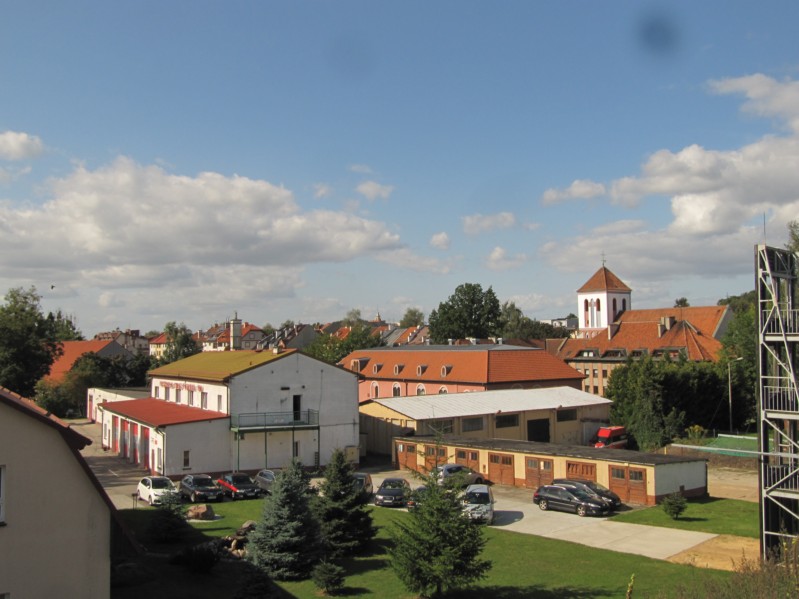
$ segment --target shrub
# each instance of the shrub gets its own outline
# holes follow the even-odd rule
[[[205,543],[203,544],[187,547],[172,559],[172,563],[179,564],[196,573],[208,573],[220,559],[218,547],[212,543]]]
[[[684,429],[688,440],[693,443],[699,444],[704,438],[707,432],[705,428],[700,425],[696,424]]]
[[[678,491],[667,496],[663,499],[661,504],[664,511],[667,514],[673,519],[678,519],[682,513],[687,509],[687,501]]]
[[[147,535],[149,539],[156,542],[169,543],[175,542],[180,540],[187,529],[186,516],[186,507],[177,494],[167,494],[162,497],[162,503],[156,509],[153,515],[147,530]]]
[[[326,561],[322,561],[313,568],[312,575],[312,579],[316,586],[327,594],[334,594],[340,590],[343,586],[345,577],[345,572],[343,568],[333,563]]]

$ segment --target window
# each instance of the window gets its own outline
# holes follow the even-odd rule
[[[560,422],[574,421],[577,420],[577,409],[566,409],[564,410],[557,410],[557,421]]]
[[[465,460],[466,458],[466,451],[464,450],[458,449],[460,450],[456,450],[456,459]]]
[[[526,463],[526,467],[527,469],[538,470],[539,468],[539,462],[537,459],[531,458],[527,458]]]
[[[154,396],[157,400],[159,397],[160,386],[155,386],[154,391]]]
[[[379,387],[377,383],[374,383],[372,386],[371,393],[371,397],[376,398],[379,396]]]
[[[519,418],[518,414],[513,414],[509,415],[495,415],[495,428],[501,428],[518,427],[519,423]]]
[[[183,468],[188,470],[191,466],[190,465],[190,450],[184,450],[183,455]]]
[[[598,377],[598,369],[594,368],[593,371],[593,377]]]
[[[180,402],[181,404],[181,391],[180,389],[176,389],[175,392],[175,402],[179,404]]]
[[[611,477],[615,479],[621,480],[625,480],[626,476],[625,475],[625,470],[622,468],[611,468]]]
[[[4,465],[0,467],[0,525],[5,525],[5,490],[6,486],[5,481],[5,476],[6,468]]]
[[[222,395],[220,394],[218,394],[217,399],[217,411],[221,412],[223,411],[222,406]]]
[[[416,395],[418,396],[422,396],[426,394],[425,387],[423,384],[418,384],[416,390]]]
[[[632,482],[643,482],[643,471],[635,470],[630,470],[629,473],[629,480]]]
[[[428,427],[432,433],[449,434],[453,432],[453,419],[443,419],[429,422]]]
[[[447,387],[443,386],[439,388],[438,394],[447,394],[448,392]]]
[[[295,441],[293,445],[293,457],[295,458],[299,458],[300,454],[300,443],[299,441]]]
[[[190,406],[194,406],[194,392],[190,390],[187,392],[188,400],[188,405]]]
[[[207,409],[208,396],[208,392],[201,392],[201,408],[203,409]]]
[[[169,388],[165,388],[165,401],[170,401],[170,390]]]
[[[401,395],[401,389],[399,384],[395,382],[392,388],[392,396],[395,397],[400,397]]]
[[[608,370],[603,368],[602,371],[602,375],[603,379],[606,379],[608,375]]]
[[[483,417],[473,417],[471,418],[464,418],[462,421],[462,432],[470,432],[479,431],[483,430]]]

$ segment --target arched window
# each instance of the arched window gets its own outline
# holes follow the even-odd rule
[[[418,384],[416,390],[416,395],[419,396],[424,395],[426,394],[425,387],[423,384]]]
[[[626,311],[627,307],[627,304],[626,299],[623,299],[622,302],[622,311]]]
[[[439,389],[438,394],[447,394],[448,392],[447,387],[443,386],[442,385]]]
[[[601,327],[601,304],[600,299],[596,299],[596,322],[595,326],[597,327]]]
[[[373,383],[372,387],[372,391],[371,396],[376,399],[379,395],[379,386],[377,383]]]
[[[399,383],[394,383],[393,385],[392,392],[392,396],[395,397],[400,397],[401,395],[401,389]]]
[[[584,326],[587,327],[589,326],[589,304],[588,299],[584,300]]]
[[[612,306],[612,310],[613,314],[612,315],[614,319],[614,321],[618,313],[617,306],[617,299],[613,297]]]

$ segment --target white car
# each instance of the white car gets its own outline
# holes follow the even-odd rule
[[[151,505],[158,505],[162,503],[162,497],[166,494],[173,494],[177,492],[174,484],[169,478],[162,476],[149,476],[142,479],[139,483],[137,488],[138,498],[147,502]]]

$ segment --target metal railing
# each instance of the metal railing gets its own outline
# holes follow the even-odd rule
[[[791,384],[783,386],[764,386],[761,399],[763,408],[768,411],[791,412],[799,412],[799,400],[796,387]]]
[[[244,413],[231,416],[231,429],[261,429],[273,427],[278,428],[289,427],[312,426],[318,426],[319,422],[319,414],[317,410],[301,410],[297,411]]]
[[[792,491],[799,492],[799,471],[796,463],[793,465],[784,464],[780,465],[772,465],[764,464],[763,472],[764,478],[764,486],[771,491]]]
[[[764,334],[775,334],[780,335],[784,333],[789,334],[795,334],[799,333],[799,310],[780,310],[779,314],[782,318],[778,318],[776,312],[769,311],[763,312]]]

